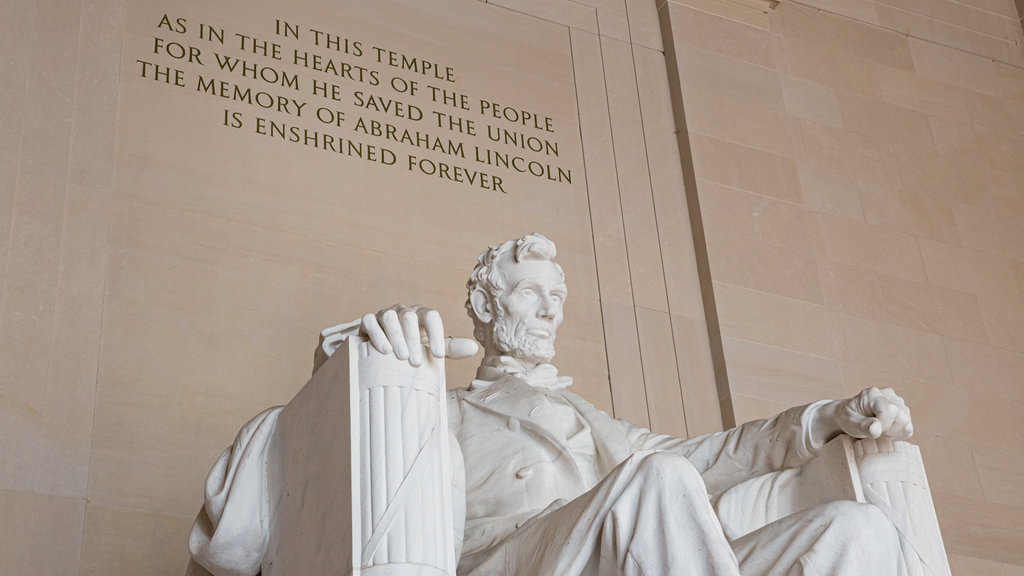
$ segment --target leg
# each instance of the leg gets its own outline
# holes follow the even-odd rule
[[[626,460],[593,489],[557,510],[531,521],[485,554],[486,558],[471,571],[470,575],[545,576],[659,576],[685,572],[705,576],[739,576],[738,564],[709,503],[703,481],[689,462],[680,456],[663,452],[641,452]]]
[[[741,572],[745,576],[894,576],[900,573],[900,547],[897,533],[892,524],[879,509],[871,505],[848,501],[837,501],[815,507],[778,520],[731,543],[740,563]]]

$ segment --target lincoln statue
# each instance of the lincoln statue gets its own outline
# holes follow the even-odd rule
[[[906,439],[914,432],[908,408],[892,390],[867,389],[851,399],[820,401],[724,431],[687,439],[658,434],[608,415],[571,391],[572,377],[560,374],[552,361],[568,291],[554,243],[537,233],[492,246],[481,254],[469,280],[466,307],[484,355],[472,383],[448,393],[447,423],[453,440],[452,483],[459,576],[739,576],[894,576],[903,573],[898,533],[889,517],[874,505],[849,501],[830,502],[796,513],[730,540],[713,508],[722,492],[753,477],[801,466],[835,437]],[[249,424],[211,473],[206,502],[190,535],[194,574],[257,575],[266,541],[265,526],[243,505],[233,507],[226,480],[240,475],[260,451],[253,449],[270,414],[264,413]],[[393,306],[337,330],[340,335],[359,333],[378,352],[418,366],[427,352],[436,357],[461,358],[477,352],[474,341],[445,337],[440,314],[423,306]],[[325,344],[323,357],[334,350]]]

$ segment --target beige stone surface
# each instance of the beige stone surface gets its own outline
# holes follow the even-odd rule
[[[868,223],[886,227],[892,229],[942,241],[957,242],[959,238],[955,216],[955,210],[951,203],[930,193],[918,192],[901,188],[887,188],[869,183],[863,183],[860,188],[861,203],[865,212],[865,218]]]
[[[611,382],[611,401],[615,416],[645,427],[651,426],[641,355],[639,331],[635,308],[631,305],[605,302],[602,307],[603,318],[607,333],[607,360],[609,375]]]
[[[689,46],[686,51],[676,54],[681,77],[688,88],[701,88],[710,89],[735,98],[775,109],[784,109],[782,89],[778,73],[771,69],[717,52]]]
[[[619,199],[628,255],[629,274],[634,305],[667,312],[667,299],[649,169],[646,154],[645,141],[631,45],[604,37],[601,44],[605,73],[612,133],[622,148],[616,151],[616,174],[619,186]]]
[[[783,111],[740,100],[708,90],[696,88],[687,91],[685,97],[687,104],[687,121],[691,134],[698,133],[783,156],[796,157],[801,144],[798,122],[791,118]]]
[[[605,80],[600,37],[572,30],[573,53],[577,56],[574,69],[580,101],[580,127],[586,161],[589,201],[593,226],[593,250],[601,297],[601,318],[604,329],[604,340],[607,344],[608,396],[607,407],[626,418],[634,418],[648,426],[642,367],[639,358],[639,339],[633,307],[633,297],[621,204],[617,182],[608,99],[603,95]],[[594,381],[595,387],[606,383]]]
[[[19,0],[8,4],[9,17],[4,19],[0,27],[0,49],[5,56],[4,69],[8,79],[0,87],[0,113],[4,126],[10,127],[0,135],[0,165],[5,171],[16,169],[20,158],[22,119],[22,112],[25,100],[30,51],[23,48],[31,40],[32,34],[31,28],[33,3],[26,0]],[[10,181],[10,176],[5,173],[5,182]]]
[[[767,32],[740,22],[719,17],[713,13],[692,8],[682,3],[674,2],[667,2],[677,47],[690,46],[767,68],[777,68],[783,60],[780,38],[773,36]]]
[[[985,206],[988,201],[985,187],[978,184],[987,180],[986,164],[971,163],[957,156],[941,155],[935,149],[928,147],[911,148],[900,146],[893,146],[893,152],[898,164],[900,181],[905,188],[936,199],[976,206]]]
[[[899,182],[898,166],[893,156],[890,144],[885,141],[848,130],[803,121],[801,125],[807,161],[835,170],[855,174],[859,179],[884,185],[891,185]]]
[[[637,307],[636,313],[644,372],[644,378],[652,431],[678,436],[686,436],[688,428],[685,416],[673,336],[673,328],[668,313],[660,311]]]
[[[714,288],[722,335],[772,345],[792,351],[806,353],[827,358],[836,358],[837,354],[830,314],[825,306],[756,291],[723,283],[715,283]]]
[[[791,75],[839,90],[870,97],[877,97],[880,92],[878,79],[872,73],[877,64],[837,45],[811,42],[797,38],[783,37],[784,52],[786,57],[784,71]]]
[[[1024,572],[1024,567],[1018,565],[1008,564],[971,556],[954,554],[950,554],[949,557],[950,566],[953,574],[957,575],[988,576],[1018,576]]]
[[[19,170],[23,173],[58,180],[66,179],[70,160],[69,146],[54,146],[54,142],[67,142],[71,136],[76,70],[76,51],[79,45],[80,20],[81,15],[76,4],[70,10],[61,2],[32,2],[31,15],[21,24],[29,26],[29,36],[20,48],[28,52],[24,80],[24,106],[21,110],[22,118]]]
[[[27,491],[0,489],[0,536],[4,541],[4,552],[0,556],[0,574],[30,574],[44,576],[61,576],[77,573],[81,544],[85,499],[50,495]]]
[[[732,20],[745,26],[766,30],[770,29],[772,18],[772,10],[775,6],[771,0],[730,0],[724,2],[720,0],[673,0],[672,4],[682,5],[727,19]]]
[[[630,35],[629,18],[626,3],[620,0],[580,0],[579,3],[594,9],[598,17],[599,27],[602,35],[626,42],[630,42]]]
[[[921,423],[922,428],[939,436],[962,439],[978,445],[1000,446],[1016,442],[1019,425],[1017,420],[1020,407],[1000,397],[982,392],[970,392],[951,386],[925,381],[909,380],[905,383],[908,403],[913,402],[916,421]]]
[[[595,34],[599,32],[596,12],[592,9],[577,3],[559,0],[548,2],[541,0],[489,0],[489,3],[567,26],[580,29]]]
[[[943,341],[955,385],[970,390],[985,391],[1010,400],[1024,400],[1024,383],[1018,375],[1024,373],[1024,354],[983,344],[946,337]]]
[[[695,436],[723,429],[723,416],[709,340],[707,323],[702,319],[697,319],[676,315],[672,315],[672,326],[684,411],[686,418],[688,436]]]
[[[852,132],[861,134],[890,143],[914,147],[932,145],[932,135],[927,115],[920,112],[884,102],[874,98],[866,98],[858,95],[840,94],[838,100],[844,128]]]
[[[982,492],[987,500],[999,504],[1018,507],[1024,507],[1024,497],[1016,487],[1024,471],[1024,452],[1016,446],[997,447],[989,446],[975,446],[974,454],[981,486]]]
[[[829,358],[791,351],[758,343],[727,337],[723,337],[723,344],[729,368],[730,388],[736,395],[760,399],[788,406],[793,406],[810,403],[816,399],[842,397],[842,377],[838,362]]]
[[[656,51],[663,51],[663,44],[661,34],[661,30],[658,13],[658,3],[645,0],[626,0],[625,4],[630,32],[630,41],[635,45],[641,46]]]
[[[728,141],[709,137],[696,133],[691,133],[694,160],[698,178],[776,198],[797,202],[801,199],[797,177],[796,164],[792,158],[760,150]]]
[[[857,180],[851,174],[824,168],[812,163],[798,163],[798,171],[804,207],[811,211],[830,214],[854,220],[865,220],[864,209]]]
[[[924,113],[962,122],[970,122],[967,97],[972,93],[965,89],[942,82],[925,78],[911,71],[879,66],[876,71],[883,101],[911,110],[916,110]]]
[[[804,5],[849,18],[851,24],[868,23],[878,27],[871,32],[851,32],[852,38],[876,38],[886,32],[893,36],[897,34],[942,46],[1019,64],[1021,59],[1019,18],[1010,0],[972,0],[964,2],[949,0],[923,1],[916,0],[808,0]]]
[[[941,437],[923,433],[915,433],[914,441],[920,448],[925,462],[929,485],[935,492],[951,494],[968,498],[976,497],[982,489],[976,455],[978,449],[965,440]]]
[[[920,330],[905,328],[878,321],[872,321],[849,315],[843,315],[842,320],[847,351],[852,362],[873,367],[874,369],[934,383],[949,383],[951,378],[945,357],[941,339],[938,335]]]
[[[938,288],[923,282],[917,282],[883,276],[880,281],[888,321],[911,328],[955,337],[983,342],[987,341],[985,328],[977,297],[973,294]]]
[[[782,2],[771,16],[769,29],[740,25],[727,10],[707,5],[697,17],[682,6],[669,11],[678,59],[679,92],[690,133],[680,148],[692,162],[709,262],[707,275],[724,341],[727,388],[719,397],[742,419],[766,416],[812,397],[854,393],[866,386],[893,387],[910,401],[938,507],[955,574],[1017,574],[1023,565],[1009,512],[990,519],[976,511],[1019,506],[1021,415],[1020,360],[1024,306],[1021,289],[1023,204],[1019,105],[1024,77],[1014,63],[1021,57],[1019,22],[1008,1],[916,2],[889,0],[811,0],[797,4]],[[778,153],[794,160],[796,183],[779,193],[780,182],[746,155],[746,147]],[[726,56],[728,75],[696,63],[710,50]],[[787,148],[786,127],[795,121],[800,127],[799,145]],[[772,78],[780,78],[784,106],[779,107]],[[736,59],[757,65],[746,76]]]
[[[792,5],[779,12],[778,26],[772,28],[789,40],[799,40],[829,47],[842,46],[859,57],[887,66],[909,70],[913,68],[911,51],[906,36],[876,27],[867,27],[857,20],[798,5]]]
[[[916,238],[908,234],[896,232],[854,221],[820,214],[817,218],[825,246],[826,252],[830,260],[873,270],[879,273],[912,280],[924,280],[924,270]]]
[[[690,218],[679,216],[687,213],[686,198],[681,192],[685,186],[677,148],[671,97],[664,55],[656,51],[634,46],[634,56],[638,85],[650,87],[640,92],[640,108],[649,165],[655,216],[669,310],[672,314],[702,319],[704,314]]]
[[[82,547],[79,574],[86,576],[104,576],[112,574],[144,574],[158,576],[180,576],[185,570],[189,558],[186,545],[193,517],[152,512],[148,510],[114,507],[91,504],[87,507],[85,518],[85,537]]]
[[[834,127],[842,128],[843,119],[840,110],[838,98],[835,90],[825,85],[802,78],[786,74],[781,76],[783,93],[786,111],[791,116]]]
[[[971,498],[966,498],[936,494],[934,498],[939,521],[943,531],[943,540],[949,554],[961,554],[1015,566],[1017,571],[1024,562],[1024,529],[1020,527],[1019,519],[1024,511],[1020,508],[984,502]]]
[[[733,403],[737,421],[746,422],[758,419],[767,419],[792,406],[782,402],[776,402],[759,398],[744,396],[734,396]]]

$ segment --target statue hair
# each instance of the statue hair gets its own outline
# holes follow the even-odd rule
[[[528,260],[551,261],[562,274],[562,268],[553,261],[556,255],[555,243],[538,233],[532,233],[516,240],[511,240],[491,246],[478,257],[478,261],[467,283],[468,297],[465,305],[468,314],[474,323],[474,338],[483,343],[489,324],[482,321],[477,317],[471,302],[472,294],[478,290],[486,293],[490,302],[494,303],[505,289],[504,280],[496,265],[500,258],[511,255],[516,263]],[[496,308],[495,312],[500,314],[500,309]]]

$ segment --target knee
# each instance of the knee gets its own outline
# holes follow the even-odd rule
[[[679,491],[684,490],[706,494],[706,489],[699,473],[686,458],[669,452],[655,451],[644,454],[637,455],[637,474],[644,478],[645,482],[653,486],[663,486],[670,490]]]

